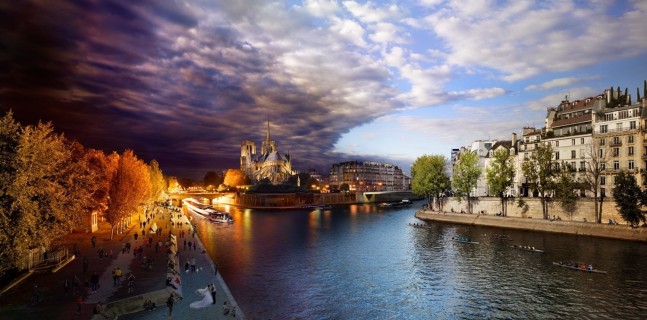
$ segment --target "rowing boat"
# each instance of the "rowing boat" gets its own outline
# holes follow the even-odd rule
[[[575,270],[584,271],[582,272],[597,273],[605,274],[608,272],[606,271],[594,269],[582,268],[575,265],[572,265],[564,264],[560,262],[553,262],[553,266],[554,265]]]
[[[465,237],[461,236],[459,237],[451,237],[456,241],[461,243],[474,244],[479,244],[479,242],[473,241],[470,240],[472,239]]]
[[[538,252],[543,253],[544,251],[539,249],[533,248],[535,247],[526,246],[522,246],[512,245],[509,247],[513,248],[528,251],[534,252]]]

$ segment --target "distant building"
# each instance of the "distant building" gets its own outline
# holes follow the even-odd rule
[[[333,164],[329,177],[330,181],[330,188],[333,190],[339,190],[341,185],[345,183],[349,185],[350,190],[365,191],[394,191],[409,190],[410,180],[399,167],[392,164],[376,162],[362,161],[350,161]]]
[[[255,181],[259,181],[267,178],[273,184],[279,184],[287,181],[290,176],[294,174],[292,168],[291,159],[289,154],[280,154],[275,141],[271,139],[270,132],[270,124],[268,119],[266,138],[262,143],[260,155],[256,155],[256,143],[250,140],[244,140],[241,144],[240,169],[251,179]]]

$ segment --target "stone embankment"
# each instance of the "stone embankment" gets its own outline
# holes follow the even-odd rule
[[[587,222],[561,221],[553,221],[541,219],[510,217],[504,217],[488,215],[454,213],[420,210],[416,212],[415,216],[421,220],[482,226],[546,232],[570,234],[608,238],[638,241],[647,241],[647,228],[631,228],[630,226],[622,225],[599,224]]]

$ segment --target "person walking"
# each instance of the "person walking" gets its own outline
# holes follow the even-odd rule
[[[191,272],[194,273],[196,272],[196,260],[193,256],[190,261],[192,262],[190,262],[191,268]]]
[[[129,293],[133,291],[134,284],[135,278],[133,273],[131,272],[128,277],[127,279],[128,281],[128,291]]]
[[[98,289],[99,278],[98,274],[95,272],[93,272],[93,273],[90,280],[91,283],[92,293],[96,293],[97,287]]]
[[[168,318],[171,319],[172,317],[173,308],[174,302],[175,302],[172,293],[167,300],[166,303],[166,304],[169,309]]]
[[[209,286],[210,293],[212,297],[212,304],[215,304],[216,302],[216,289],[214,284],[212,282]]]
[[[96,245],[96,236],[94,236],[91,238],[92,246],[94,249]]]
[[[135,231],[134,238],[136,242],[138,238],[138,233],[136,232]]]
[[[79,295],[75,303],[76,303],[77,307],[77,311],[76,314],[79,315],[82,313],[82,307],[85,302],[83,299],[82,295]]]
[[[115,272],[116,282],[116,286],[119,286],[121,282],[121,279],[123,275],[122,269],[121,271],[120,267],[116,267]]]
[[[32,305],[35,305],[41,302],[42,300],[40,289],[38,288],[37,284],[35,284],[33,285],[32,298]]]
[[[81,282],[77,275],[74,275],[74,277],[72,281],[72,295],[75,296],[76,296],[80,286],[81,286]]]
[[[85,274],[87,272],[88,268],[88,257],[86,256],[84,256],[83,263],[83,273]]]

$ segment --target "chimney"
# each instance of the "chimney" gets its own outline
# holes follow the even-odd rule
[[[512,138],[511,140],[513,149],[516,145],[517,137],[517,135],[514,131],[512,134]]]

